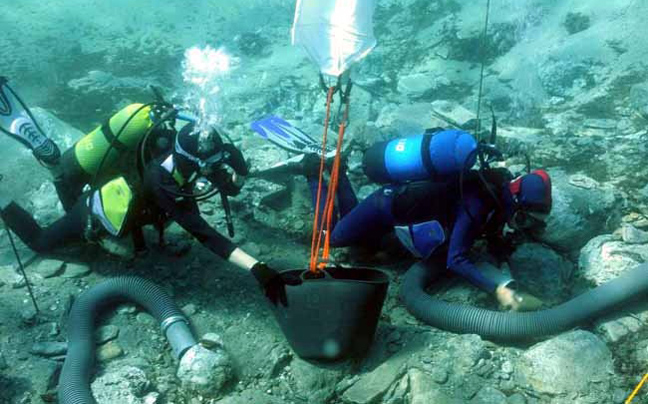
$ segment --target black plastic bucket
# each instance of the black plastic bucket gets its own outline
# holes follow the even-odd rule
[[[369,268],[352,268],[333,267],[324,269],[324,277],[311,279],[307,270],[292,270],[286,272],[294,272],[301,275],[303,283],[297,286],[286,286],[286,306],[280,303],[272,306],[274,314],[282,330],[295,353],[305,359],[332,361],[363,355],[371,345],[388,288],[389,278],[385,272]]]

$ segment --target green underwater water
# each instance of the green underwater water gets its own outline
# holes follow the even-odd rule
[[[600,256],[619,258],[620,266],[645,262],[645,243],[626,244],[619,230],[629,223],[644,231],[648,226],[648,172],[645,163],[648,110],[647,2],[631,0],[603,2],[524,0],[490,0],[488,29],[483,36],[487,1],[423,0],[379,0],[373,21],[377,47],[353,67],[350,118],[345,147],[349,154],[349,177],[361,197],[377,188],[361,171],[362,152],[374,142],[421,133],[426,128],[456,122],[474,128],[483,63],[481,110],[482,128],[491,129],[491,107],[499,126],[498,147],[506,153],[506,165],[523,171],[527,154],[533,167],[545,167],[555,176],[554,213],[550,225],[554,238],[533,244],[517,256],[517,263],[537,259],[539,267],[560,266],[560,277],[533,272],[520,263],[523,278],[555,305],[598,283],[586,274],[586,265]],[[622,402],[648,368],[646,317],[641,305],[623,311],[623,321],[585,326],[588,336],[569,334],[548,349],[555,362],[532,362],[545,346],[492,342],[473,335],[458,335],[430,327],[409,315],[398,296],[398,287],[412,260],[391,238],[376,252],[343,248],[333,254],[337,260],[385,268],[393,277],[372,350],[365,361],[318,367],[293,355],[251,276],[220,260],[174,224],[167,232],[173,248],[133,261],[122,261],[93,246],[68,248],[53,258],[87,265],[93,272],[84,278],[35,277],[35,290],[46,315],[37,325],[25,320],[30,305],[25,288],[15,284],[15,257],[4,234],[0,243],[0,359],[0,402],[37,402],[55,383],[44,382],[60,362],[30,354],[33,342],[65,340],[65,310],[69,298],[106,278],[127,273],[150,278],[168,290],[181,307],[195,306],[191,318],[198,334],[216,332],[234,361],[233,379],[219,394],[203,402],[340,403],[508,402],[545,403],[580,402]],[[289,43],[296,2],[285,0],[178,0],[48,1],[23,0],[0,5],[0,76],[6,76],[64,149],[128,104],[154,100],[148,85],[159,86],[171,101],[180,104],[194,101],[191,86],[182,79],[186,49],[194,47],[224,48],[236,61],[236,67],[219,83],[220,91],[211,100],[219,122],[256,169],[264,168],[289,157],[250,131],[250,123],[270,114],[288,119],[319,140],[325,115],[326,96],[319,84],[318,69],[304,50]],[[283,269],[305,266],[310,248],[311,207],[306,182],[298,178],[288,188],[257,179],[248,181],[241,195],[231,200],[239,246]],[[101,376],[131,365],[144,369],[151,383],[145,393],[157,392],[159,403],[195,403],[198,399],[175,378],[175,364],[156,325],[140,313],[119,312],[102,320],[120,327],[118,342],[126,352],[120,359],[100,363]],[[0,148],[6,157],[0,159],[0,193],[25,205],[41,223],[51,222],[61,214],[48,174],[21,145],[0,133]],[[445,279],[432,290],[446,300],[498,310],[494,298],[457,279]],[[528,371],[539,363],[551,371],[570,366],[569,360],[577,361],[573,386]],[[203,214],[224,235],[227,230],[219,199],[200,204]],[[19,251],[30,275],[41,259],[20,242]],[[555,354],[570,344],[594,352],[590,358]],[[616,275],[616,267],[602,258],[591,266]],[[589,375],[585,370],[598,360],[608,375]],[[599,250],[585,245],[602,234],[610,237]],[[154,241],[156,234],[151,228],[145,235]],[[485,250],[478,244],[475,256]]]

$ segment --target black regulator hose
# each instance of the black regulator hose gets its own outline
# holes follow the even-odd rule
[[[533,339],[565,331],[600,316],[614,308],[648,291],[648,264],[642,264],[618,277],[553,308],[534,312],[507,312],[493,311],[475,307],[445,302],[434,298],[426,293],[425,289],[439,273],[439,269],[428,267],[420,262],[413,265],[404,276],[400,291],[400,295],[407,309],[416,317],[423,322],[438,328],[458,333],[473,333],[489,339],[509,341]]]
[[[186,351],[197,343],[189,327],[188,321],[182,312],[168,295],[160,287],[145,279],[134,277],[120,277],[105,281],[82,293],[76,300],[69,313],[68,328],[68,352],[59,378],[58,399],[60,404],[96,404],[90,388],[90,379],[92,375],[95,358],[95,322],[101,311],[109,306],[127,301],[139,304],[156,318],[160,322],[163,334],[167,337],[176,358],[180,359]]]

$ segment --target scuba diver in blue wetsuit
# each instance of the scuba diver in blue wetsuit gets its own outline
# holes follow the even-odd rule
[[[431,265],[443,265],[483,290],[494,294],[502,306],[516,310],[524,310],[538,306],[541,302],[531,295],[517,291],[513,280],[499,271],[484,273],[474,265],[468,255],[477,238],[485,236],[491,253],[498,255],[510,248],[502,234],[506,225],[512,230],[531,233],[543,230],[552,205],[550,176],[543,170],[536,170],[514,179],[507,169],[497,168],[466,170],[475,163],[479,146],[472,136],[463,130],[428,130],[422,135],[378,143],[366,151],[363,162],[364,170],[369,178],[384,185],[361,202],[357,200],[346,174],[341,172],[337,193],[339,218],[331,234],[331,246],[338,247],[366,244],[375,245],[385,234],[394,231],[401,242],[413,255]],[[320,157],[312,155],[301,164],[316,203],[318,177],[315,169]]]

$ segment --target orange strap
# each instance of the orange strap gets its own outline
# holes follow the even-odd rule
[[[328,90],[327,96],[326,115],[324,127],[322,151],[320,166],[319,178],[311,247],[310,263],[309,267],[312,272],[316,272],[326,267],[330,254],[330,237],[336,194],[339,178],[339,173],[341,161],[341,150],[349,113],[349,104],[348,97],[345,101],[345,109],[344,116],[339,128],[335,157],[331,171],[330,179],[324,208],[320,218],[320,200],[322,191],[325,167],[327,136],[330,118],[330,110],[332,99],[336,89],[333,87]],[[322,253],[320,258],[320,249]]]

